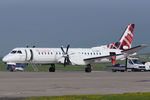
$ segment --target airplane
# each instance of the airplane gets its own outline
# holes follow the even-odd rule
[[[55,72],[55,64],[62,64],[65,66],[69,64],[74,65],[82,65],[86,66],[85,68],[85,72],[90,72],[92,71],[91,64],[98,64],[110,62],[113,62],[113,66],[115,64],[116,60],[122,60],[126,58],[127,56],[132,55],[133,55],[138,51],[146,47],[146,45],[144,44],[131,48],[133,38],[134,30],[134,24],[128,24],[128,25],[125,30],[118,42],[113,43],[105,45],[89,48],[70,48],[70,45],[67,45],[66,49],[65,47],[64,49],[62,45],[60,48],[36,48],[35,46],[33,47],[15,48],[1,60],[6,63],[10,66],[14,66],[17,64],[26,64],[30,63],[35,64],[47,64],[51,65],[49,69],[49,72]]]

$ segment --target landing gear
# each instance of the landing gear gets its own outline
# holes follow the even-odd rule
[[[7,70],[11,71],[9,72],[14,72],[15,70],[15,66],[11,65],[8,65],[7,68]]]
[[[85,69],[85,72],[91,72],[91,65],[89,63]]]
[[[49,68],[49,72],[55,72],[55,64],[51,64],[51,67]]]

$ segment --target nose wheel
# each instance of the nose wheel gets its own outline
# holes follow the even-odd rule
[[[55,72],[55,64],[51,64],[51,67],[49,68],[49,72]]]
[[[91,65],[89,63],[85,69],[85,72],[91,72],[92,70],[91,69]]]

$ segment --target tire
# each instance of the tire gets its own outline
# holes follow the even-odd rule
[[[55,72],[55,68],[54,67],[50,67],[49,70],[49,72]]]
[[[121,70],[121,72],[124,72],[124,70]]]
[[[118,72],[116,70],[112,69],[112,72]]]
[[[85,72],[91,72],[91,68],[85,68]]]
[[[12,70],[11,68],[10,72],[14,72],[13,68]]]

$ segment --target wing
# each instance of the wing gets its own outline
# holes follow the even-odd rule
[[[121,54],[117,54],[104,56],[96,57],[88,58],[84,59],[84,61],[88,61],[92,62],[96,60],[109,59],[111,60],[113,56],[115,56],[126,55],[127,53],[127,55],[135,53],[138,51],[139,51],[144,48],[148,46],[144,44],[141,45],[137,46],[127,50],[122,51],[122,53]]]
[[[115,54],[113,55],[103,56],[97,57],[87,58],[83,60],[86,61],[92,61],[105,59],[112,59],[113,56],[118,56],[123,54]]]
[[[148,46],[144,44],[137,46],[130,49],[128,49],[121,52],[123,53],[130,54],[137,53],[135,52],[139,51],[144,48]]]

